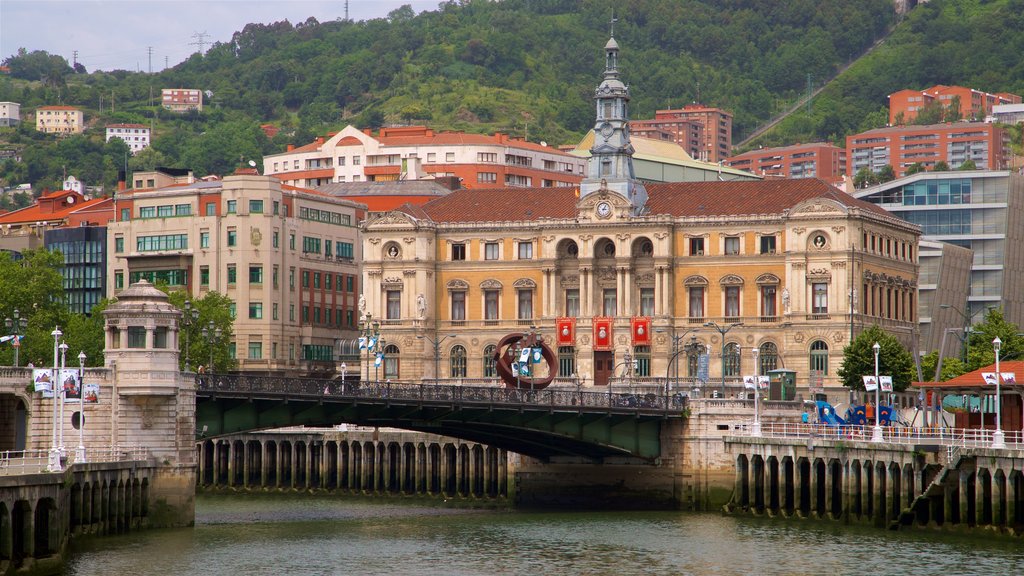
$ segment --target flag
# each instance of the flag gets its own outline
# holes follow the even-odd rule
[[[542,358],[542,348],[538,347],[532,349],[533,353],[533,363],[539,363]]]
[[[520,371],[520,365],[519,363],[514,361],[511,365],[512,369],[512,375],[514,376],[518,376]]]
[[[631,321],[633,344],[634,346],[649,345],[651,341],[650,336],[650,323],[651,321],[649,317],[633,317]]]
[[[367,338],[365,337],[359,337],[358,342],[359,340],[359,349],[364,351],[367,347]]]
[[[594,339],[594,351],[611,351],[613,339],[612,319],[608,317],[595,317],[593,321]]]
[[[1009,385],[1016,385],[1015,373],[1011,372],[1002,372],[1001,375],[1003,383]]]
[[[768,389],[770,380],[769,376],[761,375],[763,376],[758,376],[758,388],[763,389]]]
[[[983,380],[986,385],[996,385],[997,383],[996,373],[984,372],[982,375]]]
[[[375,368],[381,366],[382,362],[383,362],[384,354],[382,353],[377,353],[375,357],[374,364]]]
[[[15,339],[17,337],[14,335],[7,335],[9,336],[4,336],[0,337],[0,343],[7,342],[7,341]]]
[[[556,320],[556,339],[558,346],[575,346],[575,330],[576,318],[562,317]]]
[[[370,337],[367,343],[367,349],[369,350],[373,350],[377,342],[377,338],[373,337]]]
[[[531,348],[525,348],[520,351],[519,362],[524,363],[529,361]]]

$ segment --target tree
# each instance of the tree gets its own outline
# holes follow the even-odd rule
[[[950,170],[949,165],[945,161],[941,161],[936,162],[932,170],[934,172],[942,172]]]
[[[864,390],[862,376],[875,374],[873,345],[877,342],[880,346],[878,373],[882,375],[892,375],[894,391],[900,392],[906,389],[915,378],[913,357],[897,338],[875,325],[863,331],[844,350],[843,363],[837,373],[844,385],[855,390]]]
[[[966,159],[957,169],[963,171],[970,170],[978,170],[977,166],[973,159]]]
[[[854,176],[854,186],[857,188],[863,188],[878,183],[877,175],[866,166],[858,170]]]
[[[233,339],[233,327],[232,300],[226,296],[217,292],[207,292],[201,299],[191,300],[191,306],[200,312],[196,321],[180,327],[179,347],[180,351],[179,364],[184,369],[186,353],[186,334],[189,347],[188,354],[193,369],[200,365],[207,366],[212,352],[213,366],[205,369],[223,372],[237,368],[237,362],[231,355],[231,343]],[[188,296],[184,291],[171,291],[168,295],[170,303],[183,310]],[[220,328],[221,334],[220,339],[209,336],[211,321],[214,331]],[[203,337],[203,328],[207,329],[207,337]],[[166,292],[166,286],[156,286]]]
[[[877,174],[880,182],[888,182],[895,179],[895,174],[893,169],[891,165],[886,165],[881,168]]]
[[[967,372],[965,363],[958,357],[944,357],[943,358],[941,381],[945,381],[961,375]],[[921,357],[921,368],[924,381],[934,381],[934,377],[938,359],[938,351],[935,350]]]
[[[926,171],[923,164],[919,162],[915,162],[915,163],[908,167],[905,173],[906,175],[910,175]]]
[[[54,340],[51,334],[55,327],[61,327],[62,333],[70,315],[63,299],[63,282],[61,271],[63,259],[60,253],[40,249],[23,251],[21,260],[14,260],[10,252],[0,252],[0,308],[0,319],[13,317],[13,311],[18,308],[20,316],[28,319],[28,325],[19,355],[21,364],[33,363],[39,366],[52,365]],[[13,350],[5,344],[0,351],[0,356],[8,366],[13,364]]]
[[[993,341],[997,336],[1001,341],[1001,347],[1000,356],[1001,360],[1019,360],[1024,358],[1024,336],[1020,336],[1020,329],[1014,324],[1007,321],[1000,309],[989,309],[983,321],[972,326],[969,342],[968,363],[967,367],[969,371],[993,364],[995,360],[994,355]]]

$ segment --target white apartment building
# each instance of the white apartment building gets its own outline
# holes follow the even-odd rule
[[[361,254],[357,225],[365,213],[365,205],[280,183],[276,178],[238,173],[216,181],[200,181],[153,189],[127,191],[117,196],[116,221],[108,227],[108,284],[115,294],[140,279],[165,282],[173,289],[182,289],[197,298],[212,290],[228,296],[232,302],[235,329],[230,346],[242,372],[284,374],[324,374],[334,372],[341,355],[356,337]]]
[[[142,124],[113,124],[106,127],[106,136],[105,141],[109,142],[113,138],[120,138],[127,144],[133,155],[142,150],[149,147],[150,143],[150,128]]]
[[[20,104],[13,102],[0,102],[0,126],[10,127],[15,126],[20,123]]]

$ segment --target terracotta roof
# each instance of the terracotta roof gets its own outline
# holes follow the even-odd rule
[[[42,212],[38,201],[32,205],[15,211],[0,215],[0,224],[13,224],[28,223],[40,221],[47,221],[62,220],[72,213],[105,202],[107,198],[98,198],[83,201],[81,196],[72,191],[58,191],[43,197],[50,198],[67,195],[74,195],[79,200],[68,206],[59,207],[51,212]]]
[[[52,105],[50,106],[42,106],[37,109],[40,110],[60,110],[79,111],[79,109],[75,107],[63,105]]]
[[[959,376],[944,382],[913,382],[913,386],[919,388],[969,389],[987,388],[994,393],[996,386],[984,384],[982,373],[989,372],[996,372],[994,363],[989,365]],[[1003,390],[1012,387],[1019,390],[1024,382],[1024,361],[1016,360],[1000,361],[1000,372],[1004,373],[1013,372],[1017,378],[1017,383],[1013,385],[1002,383]]]
[[[880,215],[890,215],[887,211],[872,203],[856,199],[821,180],[809,179],[794,179],[668,183],[650,183],[645,185],[649,196],[647,206],[651,215],[665,214],[677,217],[700,216],[734,216],[752,214],[778,214],[806,200],[820,198],[833,200],[845,206],[856,207]],[[508,221],[529,221],[541,218],[570,218],[576,216],[576,187],[543,188],[502,188],[457,190],[446,196],[423,205],[423,210],[432,220],[441,222]]]
[[[149,127],[143,124],[122,123],[120,124],[110,124],[105,127],[108,128],[131,128],[144,129],[148,129]]]

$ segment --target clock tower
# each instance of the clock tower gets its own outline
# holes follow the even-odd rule
[[[619,78],[618,60],[619,48],[613,33],[605,47],[605,68],[603,80],[595,90],[596,118],[594,129],[594,143],[590,150],[591,156],[588,162],[587,176],[580,184],[580,199],[603,188],[620,194],[631,201],[633,215],[641,215],[648,196],[643,184],[635,179],[632,158],[634,150],[629,139],[628,116],[629,89]],[[612,24],[616,21],[613,17]]]

